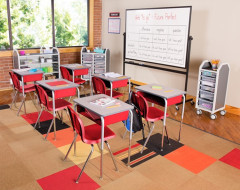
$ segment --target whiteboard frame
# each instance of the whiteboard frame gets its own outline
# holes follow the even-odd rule
[[[189,8],[189,18],[187,34],[187,42],[190,37],[190,28],[191,20],[192,10],[192,6],[177,6],[175,7],[167,7],[149,8],[131,9],[126,9],[125,14],[125,34],[127,34],[126,30],[127,28],[127,11],[147,10],[165,9],[182,8]],[[187,58],[189,53],[188,46],[186,46],[185,63],[184,67],[177,66],[165,64],[163,63],[159,63],[137,59],[127,58],[126,55],[126,48],[125,46],[124,48],[124,60],[129,60],[141,62],[155,64],[161,66],[173,67],[174,68],[187,69],[187,67],[189,67]],[[126,46],[127,41],[126,43],[125,41],[125,45]]]

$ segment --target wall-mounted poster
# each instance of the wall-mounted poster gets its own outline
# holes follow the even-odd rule
[[[119,34],[120,34],[120,18],[108,18],[108,33]]]

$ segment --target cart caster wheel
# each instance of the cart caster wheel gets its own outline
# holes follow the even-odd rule
[[[221,110],[220,113],[223,117],[226,113],[226,111],[225,110]]]
[[[192,106],[193,105],[196,103],[193,101],[190,102]]]
[[[196,115],[201,115],[202,114],[202,110],[200,110],[198,109],[196,113],[198,114]]]
[[[214,114],[210,114],[212,115],[210,116],[212,120],[214,120],[218,117]]]
[[[175,106],[176,110],[178,111],[179,110],[179,106]]]

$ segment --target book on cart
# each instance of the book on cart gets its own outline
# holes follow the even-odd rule
[[[111,98],[105,97],[101,97],[103,98],[100,98],[90,102],[90,103],[95,105],[102,106],[110,105],[110,104],[115,102],[115,100]]]

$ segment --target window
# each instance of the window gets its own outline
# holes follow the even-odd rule
[[[3,50],[10,49],[9,37],[8,24],[7,6],[7,5],[6,1],[1,0],[0,3],[0,50]]]
[[[63,47],[88,45],[88,0],[0,0],[0,50],[9,49],[17,49],[38,48],[42,46],[50,46]],[[11,28],[9,33],[8,24]],[[9,14],[11,18],[7,18]],[[9,6],[6,4],[9,3]]]
[[[55,29],[55,40],[56,46],[60,47],[73,46],[77,46],[88,45],[88,7],[87,0],[56,0],[54,6]]]
[[[51,1],[47,0],[11,0],[10,8],[11,16],[11,22],[13,47],[14,49],[33,48],[38,48],[42,46],[52,46],[53,41],[52,40],[52,30]]]

